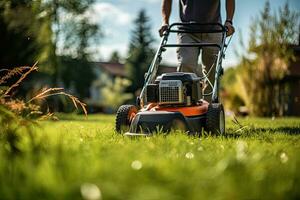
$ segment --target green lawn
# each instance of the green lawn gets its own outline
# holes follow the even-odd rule
[[[13,156],[8,154],[7,145],[1,143],[0,156],[0,199],[91,199],[99,197],[99,190],[103,200],[110,199],[131,200],[156,199],[169,200],[210,199],[299,199],[300,195],[300,118],[268,119],[239,119],[244,128],[240,129],[228,118],[227,125],[227,131],[228,135],[216,137],[209,136],[195,137],[190,137],[183,134],[160,135],[147,138],[131,139],[114,133],[114,116],[92,115],[87,118],[68,115],[61,117],[61,121],[53,122],[42,122],[40,127],[35,129],[34,140],[29,140],[30,136],[24,136],[18,143],[23,152]]]

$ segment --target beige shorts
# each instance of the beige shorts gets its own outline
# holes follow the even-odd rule
[[[210,70],[208,77],[212,84],[214,82],[215,70],[216,66],[214,65],[218,55],[219,49],[215,47],[205,47],[201,49],[197,47],[179,47],[177,50],[177,55],[179,64],[177,70],[184,72],[191,72],[196,73],[199,77],[203,77],[203,69],[207,72]],[[209,34],[205,33],[197,34],[183,33],[179,33],[177,39],[178,44],[183,43],[207,42],[220,44],[222,40],[222,33],[211,33]]]

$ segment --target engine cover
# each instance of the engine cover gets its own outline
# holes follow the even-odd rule
[[[181,80],[161,80],[159,83],[159,103],[162,104],[180,104],[184,103],[183,85]]]
[[[202,85],[200,82],[200,78],[194,73],[175,72],[173,73],[166,73],[161,75],[157,77],[154,84],[149,84],[146,88],[146,96],[147,102],[152,103],[157,103],[163,105],[175,105],[173,104],[187,106],[195,105],[202,97]]]

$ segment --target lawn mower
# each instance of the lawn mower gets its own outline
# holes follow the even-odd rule
[[[136,105],[123,105],[117,110],[115,129],[117,133],[124,133],[129,136],[147,136],[156,133],[168,133],[173,130],[180,130],[190,134],[199,134],[205,131],[214,134],[225,134],[225,118],[223,106],[219,101],[220,79],[223,73],[222,60],[225,56],[226,50],[230,41],[226,43],[226,35],[227,31],[226,27],[218,23],[206,23],[206,24],[191,22],[186,23],[172,23],[164,33],[157,51],[148,71],[145,75],[145,82],[137,101]],[[200,77],[193,73],[180,72],[180,68],[175,72],[162,74],[157,76],[158,71],[162,58],[162,53],[168,48],[173,48],[186,47],[196,48],[213,47],[218,49],[218,54],[214,64],[210,67],[216,66],[215,75],[215,79],[213,84],[208,81],[208,74],[209,72]],[[171,33],[204,33],[208,34],[215,33],[222,33],[222,40],[220,44],[207,42],[168,44],[168,38]],[[203,85],[207,80],[211,88],[209,93],[203,92]],[[204,99],[205,95],[211,97],[209,102]]]

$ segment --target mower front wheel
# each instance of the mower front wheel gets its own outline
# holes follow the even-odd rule
[[[137,110],[136,106],[132,105],[121,105],[118,110],[116,115],[115,128],[116,132],[121,134],[122,133],[129,131],[130,126],[131,122],[138,111]]]
[[[207,116],[206,121],[206,131],[214,135],[221,135],[225,134],[225,117],[223,105],[219,103],[211,103],[208,108]]]

